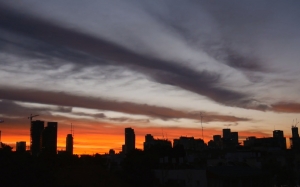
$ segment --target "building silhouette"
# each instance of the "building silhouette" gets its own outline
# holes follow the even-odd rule
[[[167,149],[172,148],[172,144],[171,141],[170,141],[166,139],[154,139],[154,138],[151,134],[147,134],[145,137],[144,148],[144,150],[148,150],[152,148],[162,148]]]
[[[274,130],[273,133],[273,138],[276,143],[277,141],[277,145],[282,149],[286,149],[286,137],[285,139],[284,134],[282,130]]]
[[[122,151],[126,154],[135,149],[135,136],[134,129],[130,128],[125,128],[125,145],[121,148],[123,149]]]
[[[230,140],[231,134],[231,129],[225,129],[221,130],[223,131],[223,140]]]
[[[42,135],[42,150],[44,154],[51,155],[56,155],[57,151],[57,122],[48,122],[47,125],[48,126],[44,128]]]
[[[273,133],[273,138],[283,138],[284,136],[283,131],[281,130],[274,130]]]
[[[222,140],[221,135],[213,135],[213,142],[214,142],[216,147],[219,148],[223,147],[222,146]]]
[[[66,153],[71,154],[69,155],[73,155],[73,135],[71,134],[67,134],[66,141]]]
[[[298,127],[296,126],[292,126],[292,138],[299,138]]]
[[[238,137],[238,132],[231,132],[230,136],[231,134],[231,140],[233,144],[237,146],[238,144],[239,146]]]
[[[250,147],[254,148],[258,150],[272,150],[270,149],[277,150],[286,150],[286,139],[284,136],[283,131],[279,130],[274,130],[273,133],[273,137],[271,137],[257,138],[253,136],[246,138],[246,140],[244,142],[244,146],[246,147]]]
[[[42,135],[44,128],[44,121],[37,120],[35,121],[31,121],[30,136],[30,151],[33,156],[39,156],[42,150]]]
[[[173,142],[173,147],[179,146],[183,146],[184,150],[198,151],[202,150],[206,146],[203,140],[201,139],[196,139],[193,137],[184,137],[182,136],[178,139],[174,139]]]
[[[243,142],[244,146],[249,147],[254,146],[256,142],[256,139],[258,139],[254,136],[249,136],[251,137],[247,137],[246,140],[243,141],[244,143]]]
[[[26,152],[26,142],[24,141],[19,141],[21,142],[16,142],[16,152]]]
[[[223,148],[234,148],[239,145],[238,139],[239,141],[238,132],[231,132],[231,129],[223,129],[223,133],[222,144]]]
[[[292,137],[290,139],[290,146],[292,150],[295,150],[300,151],[300,140],[298,131],[298,127],[294,126],[293,125],[291,129],[292,131]]]

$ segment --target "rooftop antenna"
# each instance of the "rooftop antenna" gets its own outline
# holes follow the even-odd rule
[[[71,133],[74,138],[74,128],[71,122]]]
[[[203,132],[203,125],[202,124],[203,112],[200,112],[201,125],[202,131],[202,138],[204,141]]]
[[[2,132],[0,129],[0,144],[2,141],[1,140]],[[0,119],[0,123],[5,123],[3,122],[5,121]]]
[[[30,119],[30,123],[32,126],[32,120],[35,116],[36,117],[40,115],[35,115],[29,114],[31,115],[27,118]],[[30,128],[30,144],[32,141],[31,133],[32,133]]]
[[[32,122],[32,120],[35,116],[36,117],[40,115],[35,115],[29,114],[31,115],[27,118],[31,120],[29,121]]]
[[[297,119],[297,117],[294,123],[294,119],[293,118],[293,123],[292,127],[297,127],[298,122],[299,123]]]

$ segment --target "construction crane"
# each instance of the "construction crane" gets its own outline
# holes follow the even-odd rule
[[[200,118],[201,122],[202,134],[202,138],[204,141],[203,130],[202,120],[203,116],[203,112],[200,112]]]
[[[31,115],[27,118],[31,120],[29,121],[32,122],[32,120],[35,116],[36,117],[40,115],[35,115],[29,114]]]
[[[1,138],[2,134],[1,133],[2,133],[0,129],[0,142],[1,144]],[[0,123],[5,123],[3,122],[5,121],[0,119]]]
[[[29,114],[31,115],[27,118],[31,120],[30,121],[32,127],[32,119],[35,117],[39,116],[40,115],[35,115]],[[32,131],[31,133],[32,129],[33,128],[31,127],[30,132],[30,149],[31,151],[32,137],[32,133],[31,135]]]

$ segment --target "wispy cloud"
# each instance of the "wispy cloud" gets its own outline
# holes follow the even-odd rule
[[[285,113],[300,113],[300,103],[296,103],[284,102],[280,102],[282,103],[277,103],[272,105],[272,111],[276,112]]]
[[[22,13],[22,19],[20,20],[20,13],[5,9],[2,6],[1,11],[2,16],[8,19],[1,19],[0,26],[4,29],[22,36],[28,37],[38,41],[39,45],[32,43],[34,49],[40,53],[46,56],[57,57],[71,60],[79,63],[78,68],[89,65],[112,64],[120,66],[125,66],[135,71],[139,71],[148,76],[153,80],[162,84],[168,84],[205,96],[214,101],[224,105],[255,109],[261,110],[261,105],[260,101],[253,102],[251,94],[244,92],[230,89],[229,87],[219,86],[223,81],[224,77],[221,72],[212,72],[205,70],[195,70],[194,68],[186,66],[182,63],[172,63],[172,61],[164,60],[157,58],[139,54],[114,43],[76,30],[62,27],[55,24],[50,21],[42,20]],[[256,65],[251,65],[244,61],[230,60],[230,63],[239,64],[235,66],[254,68],[259,67]],[[94,60],[87,63],[82,60],[86,56]],[[44,44],[51,47],[54,50],[49,50],[41,48]],[[252,103],[260,103],[256,106]],[[236,57],[230,57],[235,59]]]
[[[220,122],[213,125],[232,126],[239,124],[237,128],[243,129],[245,125],[253,126],[252,122],[256,122],[258,131],[268,124],[281,123],[286,119],[282,113],[299,113],[299,77],[300,22],[299,1],[244,1],[226,2],[208,1],[156,0],[148,1],[132,0],[124,1],[120,0],[78,1],[67,0],[63,1],[25,0],[18,2],[0,0],[0,99],[7,110],[0,110],[12,118],[15,113],[15,123],[22,124],[28,113],[40,113],[49,120],[58,120],[64,123],[73,119],[87,128],[85,132],[92,134],[96,132],[93,125],[113,127],[110,124],[142,124],[146,127],[154,125],[155,121],[166,123],[175,129],[184,125],[181,121],[200,121],[199,110],[208,110],[203,122]],[[47,104],[56,106],[52,108],[43,107],[24,108],[16,101]],[[97,113],[74,112],[74,107],[97,109]],[[114,111],[120,114],[111,116],[105,111]]]
[[[0,98],[13,101],[18,101],[34,103],[48,104],[52,105],[74,107],[78,107],[111,111],[115,111],[135,115],[143,115],[147,116],[166,120],[171,119],[178,119],[182,118],[191,119],[195,119],[200,120],[200,114],[194,111],[187,111],[157,106],[153,106],[145,104],[140,104],[128,102],[124,102],[111,100],[100,98],[87,97],[69,94],[61,92],[49,92],[37,90],[16,89],[6,88],[2,88],[0,91]],[[207,112],[204,121],[208,122],[213,121],[222,121],[229,122],[244,121],[248,121],[251,119],[237,117],[235,116],[223,115],[215,113],[211,113]],[[120,121],[129,120],[124,118],[111,118],[111,120]],[[58,109],[63,113],[67,109],[58,107]],[[100,114],[101,119],[107,117],[101,114]],[[99,114],[96,114],[96,116],[92,115],[94,117],[99,117]],[[9,102],[10,104],[15,105],[14,103]]]

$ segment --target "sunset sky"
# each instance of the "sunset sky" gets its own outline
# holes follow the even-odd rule
[[[171,140],[180,136],[192,136],[202,139],[200,113],[203,112],[204,141],[208,142],[214,134],[221,134],[224,127],[239,132],[240,142],[249,136],[266,137],[271,136],[274,129],[283,130],[286,137],[291,136],[291,126],[300,120],[300,20],[300,1],[292,0],[279,1],[273,0],[251,0],[227,1],[205,0],[53,0],[28,0],[16,1],[0,0],[0,119],[5,120],[0,125],[2,133],[2,142],[13,145],[18,141],[26,141],[29,146],[29,133],[30,123],[27,117],[31,114],[41,115],[33,119],[58,122],[58,150],[65,150],[65,139],[70,130],[70,123],[74,125],[74,153],[80,154],[106,153],[111,148],[119,152],[124,141],[124,127],[133,127],[136,135],[136,147],[141,148],[146,134],[150,133],[156,138],[167,138]]]

